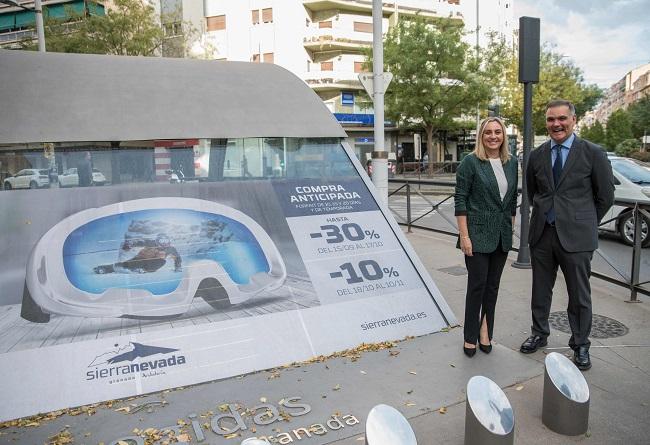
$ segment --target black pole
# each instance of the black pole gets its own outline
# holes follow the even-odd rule
[[[513,263],[513,267],[520,268],[530,268],[531,266],[528,242],[530,205],[528,201],[528,195],[526,181],[526,172],[529,156],[533,143],[532,103],[533,89],[533,84],[539,82],[540,36],[540,18],[520,17],[519,22],[519,82],[524,84],[523,136],[524,134],[523,146],[522,187],[522,196],[520,210],[520,243],[517,261]]]
[[[527,191],[526,176],[526,170],[533,140],[532,113],[532,106],[533,82],[526,82],[524,85],[524,112],[523,116],[524,128],[523,153],[522,178],[522,196],[520,210],[520,242],[517,260],[511,266],[522,269],[527,268],[531,268],[530,257],[530,252],[528,244],[529,222],[529,214],[530,212]]]

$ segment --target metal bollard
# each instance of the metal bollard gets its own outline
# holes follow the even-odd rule
[[[374,407],[367,416],[366,424],[365,445],[417,445],[416,437],[407,419],[398,411],[394,408],[383,404]]]
[[[514,443],[514,415],[513,410],[505,394],[498,385],[491,380],[483,376],[473,376],[467,384],[467,395],[465,429],[465,445],[510,445]]]
[[[559,353],[551,353],[546,356],[545,365],[542,420],[543,424],[556,433],[573,436],[586,433],[588,428],[590,396],[588,385],[583,375],[570,359]]]
[[[255,438],[248,438],[243,441],[242,441],[240,445],[267,445],[270,443],[267,441]]]

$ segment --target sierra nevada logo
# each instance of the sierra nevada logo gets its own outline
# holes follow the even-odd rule
[[[135,342],[122,346],[115,344],[113,349],[95,357],[87,368],[94,368],[86,372],[86,381],[109,379],[110,384],[134,380],[138,373],[145,378],[166,374],[166,368],[186,364],[185,356],[178,354],[178,349],[169,348],[147,345]]]

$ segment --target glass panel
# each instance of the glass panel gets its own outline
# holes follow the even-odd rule
[[[87,142],[40,144],[0,145],[0,178],[5,190],[27,189],[29,185],[12,180],[22,169],[38,169],[41,176],[49,176],[48,180],[39,181],[37,189],[45,189],[126,185],[135,183],[170,184],[241,179],[321,178],[325,177],[358,176],[344,151],[338,138],[276,138],[199,139],[109,142]]]

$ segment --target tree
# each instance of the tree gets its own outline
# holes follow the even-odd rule
[[[613,112],[608,118],[606,132],[606,145],[611,149],[616,148],[618,144],[627,139],[632,139],[633,137],[629,115],[627,111],[622,109],[620,109]]]
[[[628,111],[634,137],[650,136],[650,96],[645,96],[645,97],[634,103],[629,106]]]
[[[592,126],[588,126],[581,130],[580,135],[582,138],[587,139],[596,144],[603,145],[606,143],[606,137],[604,128],[600,122],[596,121]]]
[[[159,24],[159,20],[152,6],[139,0],[114,0],[115,8],[107,10],[105,15],[74,14],[69,8],[66,19],[47,18],[45,22],[45,33],[48,51],[54,52],[105,54],[139,56],[149,56],[158,55],[163,44],[164,34]],[[23,42],[22,46],[26,49],[36,49],[32,38]]]
[[[615,153],[619,156],[628,157],[631,153],[640,151],[641,145],[640,141],[636,139],[627,139],[623,141],[616,145],[615,149]]]
[[[385,70],[393,73],[393,80],[385,95],[386,117],[404,128],[422,129],[426,134],[429,160],[440,159],[440,153],[434,148],[433,137],[436,132],[457,129],[462,123],[458,121],[463,115],[475,112],[477,104],[485,106],[494,93],[496,74],[501,68],[492,64],[481,64],[470,46],[462,40],[464,30],[451,20],[442,20],[434,24],[419,17],[400,20],[387,34],[384,43],[384,54]],[[493,43],[484,58],[498,57],[499,51],[503,51],[503,45]],[[370,53],[366,66],[371,66],[372,55]]]
[[[545,120],[545,106],[551,100],[561,98],[571,101],[576,107],[576,113],[578,118],[582,117],[586,111],[591,110],[602,96],[602,90],[594,84],[588,85],[584,83],[581,69],[574,65],[572,61],[553,51],[551,46],[543,46],[540,55],[540,65],[539,82],[533,86],[533,127],[535,134],[542,134],[546,133]],[[515,125],[521,130],[523,129],[523,85],[518,83],[518,57],[514,52],[505,67],[505,85],[501,93],[503,100],[502,112],[509,122]]]

